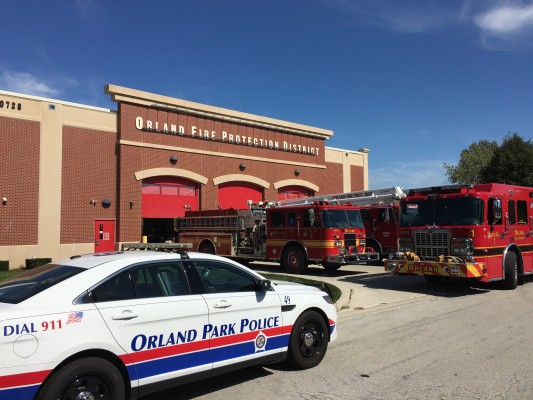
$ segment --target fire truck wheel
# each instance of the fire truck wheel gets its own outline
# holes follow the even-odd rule
[[[300,274],[304,272],[307,268],[307,260],[305,255],[301,248],[295,246],[291,246],[287,248],[283,254],[282,264],[284,269],[289,273],[293,273]]]
[[[518,282],[518,265],[516,255],[513,251],[509,251],[505,257],[504,270],[504,275],[505,273],[503,285],[505,289],[512,290],[517,288]]]
[[[328,345],[328,331],[326,323],[321,315],[315,311],[306,311],[298,318],[294,325],[291,333],[289,345],[288,360],[291,365],[299,369],[306,369],[314,367],[318,365],[324,357],[326,353]]]
[[[323,264],[324,269],[326,269],[326,271],[331,272],[337,271],[341,266],[340,264],[329,264],[325,263],[327,264]]]

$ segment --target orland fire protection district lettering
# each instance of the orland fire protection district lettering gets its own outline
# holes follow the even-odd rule
[[[139,130],[173,135],[186,136],[194,138],[233,144],[249,146],[268,149],[285,151],[307,155],[318,156],[319,152],[319,148],[315,147],[305,146],[284,141],[276,141],[259,138],[251,136],[237,135],[223,131],[219,133],[215,131],[199,128],[192,125],[188,131],[185,127],[181,125],[164,123],[160,126],[158,121],[145,120],[141,117],[136,117],[135,126]]]

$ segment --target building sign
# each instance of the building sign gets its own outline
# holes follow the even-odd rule
[[[136,117],[135,124],[137,130],[167,134],[171,135],[184,136],[217,142],[248,146],[267,149],[285,151],[307,155],[318,156],[319,152],[319,147],[304,146],[286,141],[269,140],[252,136],[238,135],[224,131],[217,132],[212,130],[202,129],[196,126],[192,126],[187,129],[181,125],[164,123],[160,125],[158,121],[145,120],[141,117]]]

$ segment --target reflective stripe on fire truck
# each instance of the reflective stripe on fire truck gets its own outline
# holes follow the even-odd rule
[[[405,261],[401,261],[393,261],[396,265],[392,271],[393,273],[406,274],[433,275],[438,276],[468,278],[477,278],[485,276],[484,269],[484,264],[480,263],[457,264],[433,262],[417,262]]]

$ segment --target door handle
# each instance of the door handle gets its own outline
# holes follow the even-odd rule
[[[227,300],[223,300],[218,303],[214,304],[214,308],[218,308],[223,309],[231,307],[231,304],[226,301]]]
[[[130,320],[138,317],[138,315],[129,310],[125,310],[120,313],[121,314],[116,314],[111,317],[112,320]]]

